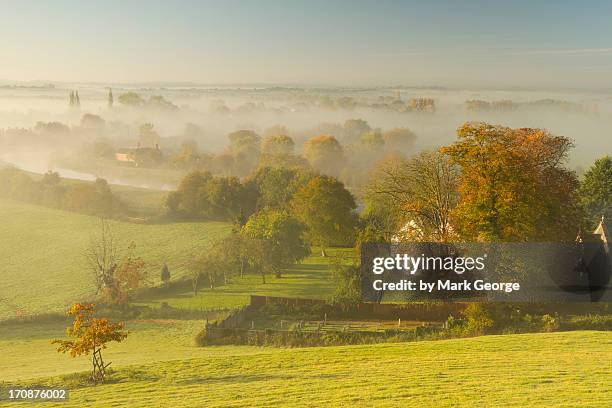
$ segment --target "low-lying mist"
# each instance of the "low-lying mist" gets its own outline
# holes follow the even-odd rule
[[[356,141],[349,139],[343,127],[348,119],[360,119],[366,122],[370,132],[382,132],[397,128],[408,128],[416,135],[416,140],[405,154],[410,155],[426,149],[434,149],[454,141],[457,128],[466,121],[481,121],[517,128],[521,127],[544,128],[555,134],[569,137],[576,143],[569,159],[569,166],[580,172],[597,158],[612,152],[612,99],[609,95],[592,93],[515,90],[461,90],[404,88],[334,89],[248,88],[152,88],[142,89],[112,88],[112,105],[109,101],[109,88],[90,84],[75,84],[67,86],[52,86],[28,87],[6,86],[0,88],[0,160],[33,172],[42,173],[50,169],[58,170],[64,177],[92,179],[99,175],[115,183],[148,186],[117,174],[113,177],[99,169],[68,168],[62,160],[102,143],[117,152],[138,147],[157,148],[169,154],[180,152],[186,142],[195,144],[198,151],[219,155],[227,149],[229,133],[239,130],[252,130],[258,134],[285,133],[294,140],[296,153],[300,153],[306,140],[320,134],[331,134],[345,147]],[[148,131],[152,138],[143,138],[144,124],[151,124]],[[155,187],[171,187],[174,182],[166,180]],[[78,103],[73,97],[78,91]]]

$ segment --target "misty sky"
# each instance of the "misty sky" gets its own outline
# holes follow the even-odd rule
[[[445,2],[421,1],[213,1],[28,1],[0,2],[0,79],[21,81],[44,80],[73,82],[84,81],[116,83],[165,81],[194,82],[205,84],[239,84],[394,85],[434,85],[457,86],[490,85],[586,87],[612,87],[612,2],[608,1],[451,1]]]

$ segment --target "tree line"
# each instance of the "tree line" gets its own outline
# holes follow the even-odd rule
[[[64,183],[58,173],[49,171],[37,179],[26,172],[15,168],[7,167],[0,170],[0,197],[7,198],[24,202],[34,204],[92,215],[107,217],[113,217],[123,214],[125,210],[125,206],[112,192],[106,180],[99,178],[92,182]]]

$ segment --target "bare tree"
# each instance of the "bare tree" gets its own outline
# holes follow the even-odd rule
[[[91,236],[89,245],[85,251],[85,256],[90,270],[93,276],[96,287],[96,294],[98,294],[105,288],[112,289],[114,286],[114,272],[117,266],[118,257],[116,243],[110,225],[106,219],[100,218],[98,231]]]
[[[452,229],[450,221],[450,214],[457,202],[458,168],[450,162],[448,158],[437,152],[424,152],[409,159],[398,160],[385,164],[378,169],[372,182],[367,190],[367,194],[380,195],[391,200],[392,204],[396,206],[403,224],[397,234],[401,238],[403,234],[413,239],[448,241],[452,235]]]

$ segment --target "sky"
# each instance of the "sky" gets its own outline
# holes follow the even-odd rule
[[[0,2],[0,79],[15,81],[99,82],[104,83],[187,82],[203,84],[252,84],[374,86],[556,86],[570,88],[612,88],[612,1],[398,1],[296,1],[253,0],[249,1],[127,1],[8,0]]]

